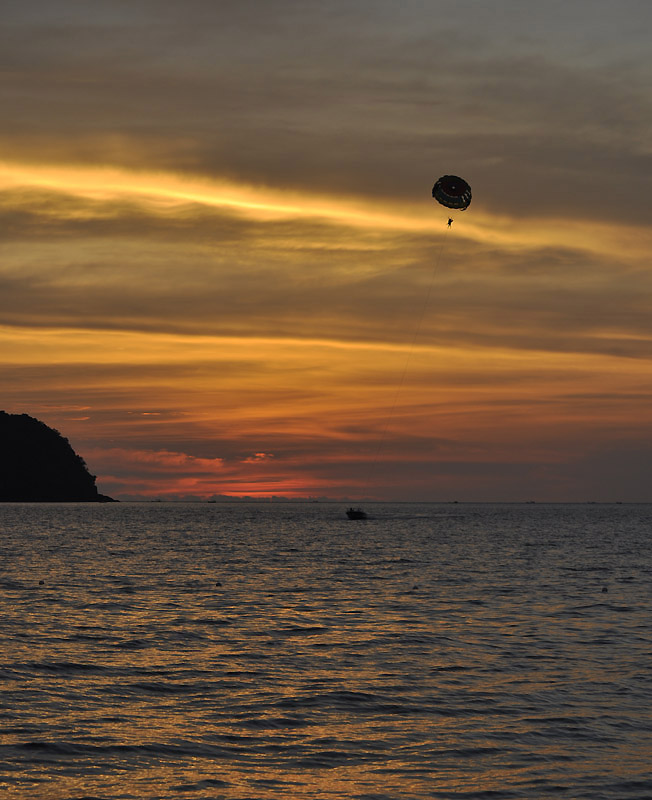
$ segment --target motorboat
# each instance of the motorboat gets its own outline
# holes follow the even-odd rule
[[[346,512],[347,517],[352,520],[356,520],[367,519],[367,515],[366,512],[359,508],[355,508],[351,507]]]

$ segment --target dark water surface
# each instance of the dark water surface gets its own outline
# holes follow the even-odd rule
[[[370,520],[350,522],[339,504],[222,504],[0,505],[0,799],[225,798],[358,798],[362,800],[405,798],[573,798],[643,800],[652,796],[652,505],[375,505]]]

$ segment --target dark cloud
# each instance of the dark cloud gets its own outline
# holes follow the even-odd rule
[[[4,150],[81,159],[232,176],[265,184],[320,188],[324,191],[416,197],[439,171],[455,166],[477,186],[477,202],[499,213],[595,216],[643,221],[649,219],[651,104],[649,89],[651,64],[627,58],[638,28],[624,10],[602,9],[611,23],[611,48],[596,52],[602,34],[585,25],[583,36],[597,45],[582,57],[581,48],[550,46],[577,31],[592,5],[560,4],[556,23],[551,11],[534,13],[545,33],[536,34],[517,3],[503,2],[488,15],[474,4],[407,4],[400,13],[388,3],[317,4],[296,2],[225,4],[195,2],[181,7],[175,3],[112,4],[110,13],[81,4],[61,3],[62,17],[15,11],[4,31],[3,52],[7,65],[0,82],[7,123]],[[628,5],[640,18],[638,29],[652,29],[650,9],[632,1]]]

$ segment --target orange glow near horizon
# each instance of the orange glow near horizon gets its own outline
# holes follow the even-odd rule
[[[34,399],[5,410],[27,410],[63,432],[84,456],[104,492],[159,497],[192,495],[204,499],[212,496],[295,497],[342,494],[342,465],[356,466],[345,482],[351,491],[371,495],[370,476],[392,464],[426,462],[435,456],[448,463],[509,461],[525,449],[546,464],[558,461],[554,443],[574,438],[587,429],[625,425],[607,399],[614,381],[637,407],[637,425],[652,418],[639,387],[652,377],[652,369],[604,355],[583,356],[580,364],[576,355],[485,348],[419,347],[306,340],[230,338],[129,332],[5,328],[5,364],[28,372],[46,365],[59,367],[41,374]],[[579,409],[571,399],[580,384],[587,399]],[[168,440],[187,442],[185,451],[169,449]],[[399,380],[408,358],[411,369],[402,387]],[[21,393],[29,398],[28,384]],[[432,442],[425,450],[418,443]]]
[[[2,271],[10,298],[0,327],[5,411],[30,413],[60,430],[87,460],[104,494],[153,497],[389,495],[394,489],[424,497],[455,496],[474,482],[487,492],[511,491],[524,463],[536,482],[545,470],[572,469],[578,452],[590,459],[597,438],[607,451],[616,441],[635,451],[639,426],[652,422],[647,389],[652,373],[646,354],[652,341],[646,322],[644,263],[652,246],[652,231],[583,220],[511,219],[489,214],[479,203],[447,233],[425,190],[423,202],[407,203],[314,194],[152,171],[6,162],[0,165],[0,187],[18,225],[6,242]],[[635,315],[612,314],[619,292]]]

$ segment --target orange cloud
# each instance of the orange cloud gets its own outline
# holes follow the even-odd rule
[[[146,206],[150,213],[168,216],[192,214],[192,206],[226,210],[253,218],[273,220],[288,218],[302,220],[317,218],[348,226],[408,233],[434,233],[439,219],[444,220],[446,213],[426,197],[411,203],[337,197],[253,186],[226,180],[185,177],[172,173],[139,171],[113,167],[88,167],[12,162],[0,162],[0,190],[44,191],[94,201],[97,205],[85,207],[84,216],[106,215],[111,207],[105,204],[128,199]],[[523,249],[550,246],[573,248],[603,255],[606,251],[628,259],[638,259],[650,252],[652,245],[652,232],[647,227],[596,223],[580,218],[544,218],[518,221],[506,216],[497,216],[476,202],[472,214],[468,214],[456,230],[456,236],[494,246]],[[65,205],[51,203],[48,208],[40,208],[47,214],[67,214]],[[119,206],[114,205],[112,214],[119,213]],[[75,218],[80,212],[77,207],[72,213]]]
[[[7,164],[0,168],[0,186],[21,199],[20,220],[38,195],[44,205],[30,209],[35,220],[9,242],[0,272],[4,290],[1,366],[6,409],[33,413],[63,431],[87,460],[104,493],[208,497],[214,494],[285,495],[422,492],[427,497],[458,489],[466,479],[492,486],[491,468],[503,468],[506,487],[524,462],[561,468],[595,444],[631,446],[652,423],[649,399],[651,327],[646,299],[652,289],[646,268],[652,233],[577,220],[497,218],[478,205],[452,232],[434,235],[433,209],[428,200],[411,205],[304,194],[151,172]],[[112,217],[122,220],[118,230],[104,225]]]

